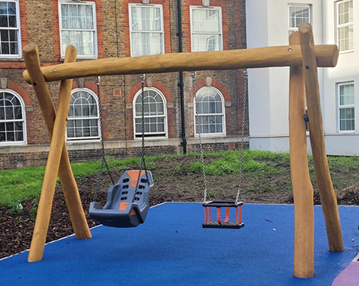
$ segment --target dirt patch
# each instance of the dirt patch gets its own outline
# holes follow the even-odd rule
[[[156,161],[155,166],[148,164],[153,174],[155,186],[150,195],[150,206],[165,202],[203,202],[203,176],[190,172],[188,166],[196,159],[189,157],[177,157],[175,158],[164,158]],[[243,178],[241,182],[241,200],[245,203],[278,204],[293,204],[293,197],[291,189],[290,172],[289,164],[283,165],[282,161],[270,162],[274,167],[285,171],[270,175],[264,172],[254,175],[250,173],[243,173]],[[35,222],[38,198],[21,201],[22,209],[15,210],[9,207],[0,207],[0,258],[5,257],[29,249]],[[73,230],[60,185],[56,188],[51,217],[47,238],[47,242],[72,234]],[[238,189],[239,181],[238,173],[220,176],[206,176],[206,182],[211,199],[230,200],[235,200]],[[99,224],[88,216],[89,205],[93,198],[97,180],[97,175],[86,178],[81,178],[77,180],[78,187],[89,227]],[[338,203],[342,205],[359,205],[359,185],[353,184],[348,187],[336,190]],[[106,200],[106,193],[111,183],[108,176],[102,176],[97,201],[104,204]],[[119,168],[113,168],[112,173],[114,178],[118,179],[124,171]],[[320,203],[319,196],[314,182],[315,195],[313,199],[316,205]],[[129,169],[138,169],[134,166],[125,166]]]

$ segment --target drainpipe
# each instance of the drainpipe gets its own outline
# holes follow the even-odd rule
[[[184,88],[183,75],[183,71],[179,72],[179,80],[178,85],[180,93],[180,102],[181,122],[181,134],[182,140],[181,144],[183,148],[183,154],[187,154],[187,147],[185,119],[184,102]],[[178,38],[178,50],[180,53],[183,52],[182,45],[182,33],[181,4],[181,0],[177,0],[178,20],[178,30],[177,34]]]

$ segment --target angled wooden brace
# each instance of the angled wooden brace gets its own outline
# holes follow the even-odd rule
[[[315,171],[316,179],[326,225],[328,242],[330,251],[335,252],[339,252],[344,250],[343,242],[336,196],[334,191],[329,169],[326,153],[321,110],[316,56],[315,56],[313,35],[312,28],[309,23],[302,23],[299,27],[300,39],[303,61],[303,66],[305,82],[307,105],[309,120],[310,139],[313,157],[313,163]]]
[[[23,47],[23,54],[28,73],[44,117],[51,141],[48,159],[40,198],[35,226],[28,259],[29,262],[34,262],[42,259],[43,252],[51,214],[52,205],[56,184],[57,175],[59,175],[66,202],[76,237],[84,239],[91,238],[91,234],[86,219],[82,206],[77,186],[72,171],[65,143],[66,121],[68,114],[73,79],[70,79],[61,81],[60,90],[58,100],[58,106],[57,115],[43,75],[40,69],[40,63],[37,49],[35,44],[31,43]],[[66,51],[65,63],[76,61],[77,52],[74,46],[69,46]]]

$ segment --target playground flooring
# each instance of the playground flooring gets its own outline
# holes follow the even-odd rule
[[[323,214],[320,206],[315,206],[315,276],[306,280],[293,277],[294,209],[293,205],[261,205],[253,204],[243,205],[243,220],[246,226],[240,230],[224,229],[203,229],[203,207],[198,203],[166,203],[150,209],[146,222],[136,228],[121,229],[98,226],[91,230],[93,238],[86,240],[78,240],[73,235],[46,245],[42,261],[33,263],[27,263],[28,251],[0,260],[0,285],[97,285],[265,285],[332,285],[339,286],[359,285],[358,262],[352,262],[358,253],[359,245],[358,217],[359,207],[339,207],[345,251],[340,253],[329,253]]]

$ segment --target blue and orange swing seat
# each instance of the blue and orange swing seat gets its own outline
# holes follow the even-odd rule
[[[238,229],[244,227],[244,223],[242,221],[242,208],[243,202],[219,201],[212,201],[208,202],[202,204],[204,208],[204,215],[205,221],[202,225],[203,228],[217,228]],[[230,222],[230,208],[234,208],[236,213],[234,222]],[[216,208],[217,217],[216,221],[212,221],[211,208]],[[225,212],[226,216],[224,221],[221,220],[221,209],[225,207]]]
[[[128,227],[135,227],[144,222],[146,218],[149,208],[149,194],[154,185],[151,172],[149,171],[142,171],[139,177],[139,170],[129,170],[124,173],[116,184],[110,186],[107,195],[107,201],[106,205],[102,207],[101,203],[95,202],[91,202],[89,211],[90,217],[96,220],[106,226],[123,228]]]

